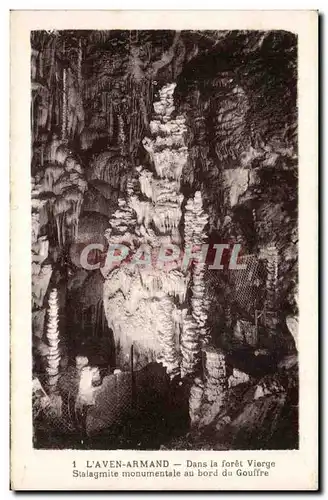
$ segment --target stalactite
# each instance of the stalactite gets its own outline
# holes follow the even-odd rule
[[[278,287],[278,279],[279,259],[279,255],[277,247],[274,245],[260,249],[260,257],[266,261],[266,269],[267,273],[266,282],[266,310],[272,313],[277,311],[277,306],[276,302]]]
[[[47,325],[46,336],[49,347],[47,357],[47,363],[46,370],[48,377],[48,384],[54,389],[56,385],[58,380],[59,375],[60,353],[58,345],[60,341],[58,325],[59,321],[58,308],[58,293],[55,287],[51,292],[49,298],[48,321]]]
[[[207,328],[206,329],[207,317],[207,310],[205,298],[205,292],[206,292],[204,276],[205,272],[205,264],[196,262],[193,269],[192,280],[193,280],[192,289],[192,296],[191,300],[192,310],[192,314],[198,326],[201,335],[202,343],[205,344],[209,343],[210,340]]]
[[[109,140],[111,141],[113,138],[114,117],[113,105],[111,100],[109,97]]]
[[[52,41],[48,50],[50,50],[51,54],[50,61],[50,68],[48,74],[48,86],[50,89],[52,81],[54,72],[55,70],[55,41]]]
[[[57,127],[60,126],[60,113],[61,105],[59,97],[59,90],[57,87],[55,90],[55,124]]]
[[[95,402],[95,390],[94,381],[99,381],[100,378],[99,369],[98,367],[92,367],[88,366],[82,366],[79,372],[79,379],[78,390],[76,398],[75,407],[76,410],[80,410],[86,406],[92,406]]]
[[[67,81],[66,74],[66,68],[64,68],[63,71],[63,84],[62,105],[62,126],[61,137],[64,142],[66,139],[67,116],[67,84],[66,79]]]
[[[51,130],[52,124],[53,105],[53,101],[54,99],[53,94],[51,91],[49,94],[48,112],[47,129],[49,131]]]
[[[49,165],[45,170],[41,184],[41,192],[47,194],[47,205],[49,209],[49,215],[51,222],[55,224],[56,228],[59,246],[61,247],[64,243],[66,235],[72,243],[77,234],[78,225],[84,194],[88,187],[88,185],[84,177],[84,172],[77,158],[72,156],[67,146],[64,146],[59,139],[55,137],[48,147],[46,153],[45,158]]]
[[[42,47],[39,53],[39,73],[41,80],[43,77],[43,65],[44,67],[43,60],[43,47]]]
[[[248,381],[249,379],[247,375],[234,369],[234,377],[228,378],[227,373],[225,356],[223,352],[213,347],[206,346],[202,351],[203,359],[203,371],[204,377],[195,379],[190,391],[189,404],[189,412],[192,425],[198,428],[207,426],[213,422],[226,408],[228,393],[228,388]]]

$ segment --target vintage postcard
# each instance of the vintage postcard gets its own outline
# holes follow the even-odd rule
[[[314,11],[12,11],[11,18],[11,487],[15,490],[318,490],[318,348],[317,303],[318,81],[318,13]]]

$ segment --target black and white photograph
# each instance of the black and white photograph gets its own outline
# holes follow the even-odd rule
[[[67,490],[315,490],[317,486],[318,344],[317,317],[317,209],[318,177],[316,112],[317,108],[317,13],[313,11],[198,11],[89,11],[17,11],[12,15],[11,194],[12,219],[11,408],[12,483],[15,490]]]
[[[31,31],[32,265],[33,435],[35,448],[213,450],[298,449],[298,195],[297,36],[287,31],[139,30]]]

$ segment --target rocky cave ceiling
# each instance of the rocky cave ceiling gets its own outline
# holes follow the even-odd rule
[[[48,384],[56,386],[60,372],[66,373],[65,363],[79,354],[81,359],[112,371],[116,367],[129,371],[133,362],[138,370],[160,360],[169,375],[183,377],[201,372],[201,361],[206,363],[206,381],[195,378],[189,402],[190,417],[195,419],[205,396],[204,422],[211,421],[212,410],[227,406],[227,388],[256,376],[251,367],[255,349],[266,352],[266,373],[274,357],[277,369],[279,357],[292,352],[292,366],[296,364],[295,343],[289,332],[297,330],[297,199],[298,171],[297,148],[297,39],[292,33],[281,31],[67,31],[32,31],[31,39],[32,301],[33,340],[35,371],[41,374],[45,363]],[[107,241],[130,244],[135,249],[146,242],[156,249],[159,241],[174,242],[182,249],[188,244],[239,243],[248,266],[245,273],[213,272],[198,262],[188,273],[174,268],[171,274],[159,271],[142,273],[126,265],[106,276],[81,266],[81,250],[90,243],[107,245]],[[262,398],[268,384],[259,384],[253,398]],[[98,350],[95,357],[86,342],[98,340]],[[297,369],[291,378],[296,388]],[[235,370],[229,377],[229,362]]]

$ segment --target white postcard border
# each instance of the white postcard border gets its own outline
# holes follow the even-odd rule
[[[318,487],[318,317],[317,311],[318,295],[318,211],[317,207],[318,191],[318,15],[316,11],[13,11],[11,15],[11,289],[11,487],[17,490],[241,490],[312,490]],[[295,451],[116,451],[42,451],[32,449],[31,372],[31,318],[30,211],[30,35],[31,29],[275,29],[284,29],[298,34],[299,72],[299,264],[300,275],[300,449]],[[200,461],[243,460],[249,459],[275,461],[276,465],[267,477],[190,478],[183,477],[171,479],[116,478],[98,479],[72,478],[72,465],[74,460],[82,464],[87,460],[124,460],[159,459],[184,464],[187,460]]]

